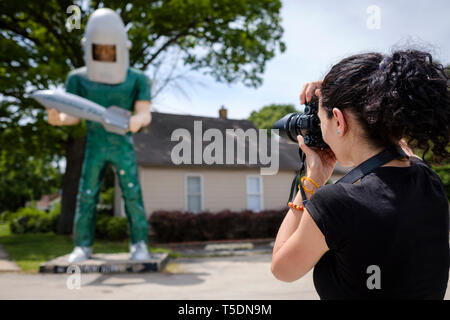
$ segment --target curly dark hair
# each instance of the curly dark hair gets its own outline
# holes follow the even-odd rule
[[[433,61],[431,54],[416,50],[395,51],[391,56],[384,56],[379,53],[367,53],[354,55],[344,59],[332,67],[321,84],[322,104],[326,111],[328,118],[332,118],[332,109],[335,107],[341,110],[349,109],[363,127],[366,138],[376,147],[386,147],[398,144],[399,140],[404,138],[412,148],[423,150],[422,157],[425,162],[425,154],[431,150],[433,154],[431,163],[441,163],[449,160],[449,153],[446,149],[449,143],[450,132],[449,77],[442,65]]]

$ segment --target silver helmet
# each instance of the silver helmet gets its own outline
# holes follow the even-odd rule
[[[106,8],[102,8],[95,11],[89,18],[87,23],[84,37],[82,41],[85,51],[85,61],[87,68],[88,77],[91,81],[109,84],[117,84],[125,81],[129,65],[129,50],[131,47],[131,43],[128,39],[125,27],[119,15],[113,10]],[[104,59],[104,50],[110,50],[107,53],[107,59]]]

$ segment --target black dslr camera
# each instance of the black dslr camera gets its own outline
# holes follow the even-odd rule
[[[288,114],[274,123],[274,129],[278,129],[280,136],[295,143],[298,143],[297,138],[298,135],[302,135],[307,146],[311,148],[325,150],[330,148],[323,140],[320,125],[320,120],[318,116],[318,100],[315,95],[310,102],[306,102],[305,105],[304,113],[292,113]]]

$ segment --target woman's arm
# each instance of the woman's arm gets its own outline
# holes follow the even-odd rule
[[[277,252],[290,237],[295,231],[298,227],[300,223],[302,216],[302,212],[291,208],[287,213],[278,231],[274,245],[273,250],[273,258]],[[298,205],[302,205],[303,200],[302,197],[301,192],[298,192],[293,202],[294,204]],[[308,200],[311,196],[308,192],[306,195]]]
[[[308,272],[319,260],[325,252],[329,250],[324,236],[305,208],[302,212],[295,209],[290,209],[283,221],[278,232],[274,246],[272,258],[271,271],[277,279],[287,282],[291,282],[300,278]],[[299,205],[302,203],[302,197],[299,191],[293,203]],[[308,184],[307,188],[311,190],[313,187]],[[310,198],[309,192],[305,197]]]
[[[282,281],[291,282],[300,278],[310,270],[329,249],[323,234],[305,208],[303,212],[293,209],[289,210],[278,232],[273,252],[271,270],[275,277]],[[336,163],[336,159],[334,155],[331,151],[323,151],[313,150],[306,146],[302,136],[298,136],[299,146],[306,155],[307,167],[307,172],[306,176],[312,178],[320,187],[324,185],[331,175]],[[302,202],[301,192],[298,192],[294,204],[300,205]],[[306,187],[314,192],[315,188],[306,180]],[[305,194],[309,200],[309,195]]]
[[[306,208],[302,212],[295,209],[289,210],[281,225],[276,238],[273,251],[271,270],[275,277],[280,280],[290,282],[298,279],[308,272],[319,260],[325,252],[329,250],[323,234],[309,214]],[[305,145],[303,138],[300,134],[297,138],[299,142],[299,146],[306,155],[307,169],[306,176],[311,178],[320,185],[324,185],[331,175],[334,169],[336,162],[335,154],[330,150],[313,150]],[[312,99],[313,94],[320,95],[320,89],[321,81],[305,84],[300,95],[301,104]],[[300,192],[299,191],[293,203],[300,206],[303,200]],[[309,190],[314,190],[316,189],[307,179],[304,183]],[[306,197],[309,199],[312,195],[306,192]]]

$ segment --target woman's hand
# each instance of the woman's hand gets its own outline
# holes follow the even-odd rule
[[[324,185],[330,177],[336,164],[336,158],[331,149],[323,150],[317,150],[309,148],[304,142],[303,138],[300,134],[297,138],[301,149],[306,154],[307,170],[306,175],[316,181],[320,185]],[[319,98],[322,80],[311,82],[304,85],[300,94],[300,103],[303,104],[307,101],[309,102],[315,94]]]
[[[306,100],[307,101],[309,102],[312,98],[314,94],[318,97],[320,96],[320,90],[322,82],[322,80],[318,80],[320,81],[309,82],[304,85],[300,94],[300,104],[305,104]]]
[[[309,148],[304,142],[302,135],[297,136],[299,146],[306,156],[306,161],[307,169],[306,176],[309,177],[315,181],[321,186],[325,184],[329,179],[335,167],[337,161],[335,155],[331,149],[323,150],[317,150]]]

